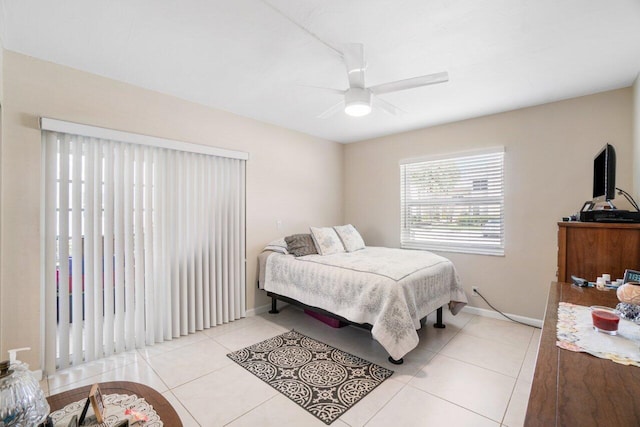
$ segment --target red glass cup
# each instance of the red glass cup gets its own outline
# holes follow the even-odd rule
[[[617,335],[620,316],[620,312],[617,310],[612,308],[601,306],[590,306],[594,330],[611,335]]]

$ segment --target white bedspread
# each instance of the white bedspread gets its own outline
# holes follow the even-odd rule
[[[418,337],[416,330],[420,328],[420,319],[447,303],[454,315],[468,302],[460,285],[454,266],[448,259],[429,252],[376,247],[367,247],[359,251],[325,256],[313,255],[296,258],[292,256],[274,253],[267,258],[264,285],[265,290],[297,300],[307,305],[324,309],[357,323],[368,323],[372,325],[372,335],[394,359],[398,360],[418,345]]]

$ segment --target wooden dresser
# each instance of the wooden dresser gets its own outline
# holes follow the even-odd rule
[[[640,368],[618,364],[612,361],[598,358],[589,354],[569,351],[556,346],[556,327],[559,302],[567,302],[584,306],[599,305],[614,307],[618,302],[615,291],[599,291],[594,288],[581,288],[565,283],[553,283],[550,287],[547,305],[525,422],[525,427],[548,427],[552,426],[575,427],[602,427],[606,426],[625,427],[640,427]]]
[[[605,273],[610,273],[612,280],[622,278],[626,269],[640,270],[640,224],[615,223],[575,222],[559,222],[558,227],[558,282],[571,282],[571,274],[594,282],[597,277]]]

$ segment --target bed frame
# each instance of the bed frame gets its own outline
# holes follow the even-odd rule
[[[290,304],[298,306],[302,308],[340,321],[344,323],[368,330],[372,330],[372,325],[367,323],[358,323],[352,322],[340,316],[320,308],[307,305],[294,299],[271,292],[267,291],[267,296],[271,297],[271,309],[268,313],[275,314],[280,313],[277,309],[277,300],[281,300]],[[445,328],[446,326],[443,322],[443,306],[436,309],[436,322],[433,326],[439,329]],[[389,356],[388,360],[393,364],[399,365],[403,363],[403,358],[396,360]],[[422,326],[426,324],[426,316],[420,320]]]

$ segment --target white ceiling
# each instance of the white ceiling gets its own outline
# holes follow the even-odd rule
[[[259,0],[59,0],[1,0],[0,35],[6,49],[89,72],[334,141],[350,142],[632,85],[640,69],[640,0],[268,0],[277,8],[330,45],[340,48],[343,43],[359,42],[365,45],[367,86],[448,70],[450,82],[380,96],[409,113],[395,117],[375,108],[371,115],[355,119],[342,113],[324,120],[316,116],[340,100],[340,96],[309,87],[318,86],[345,89],[348,84],[344,64],[336,53]]]

